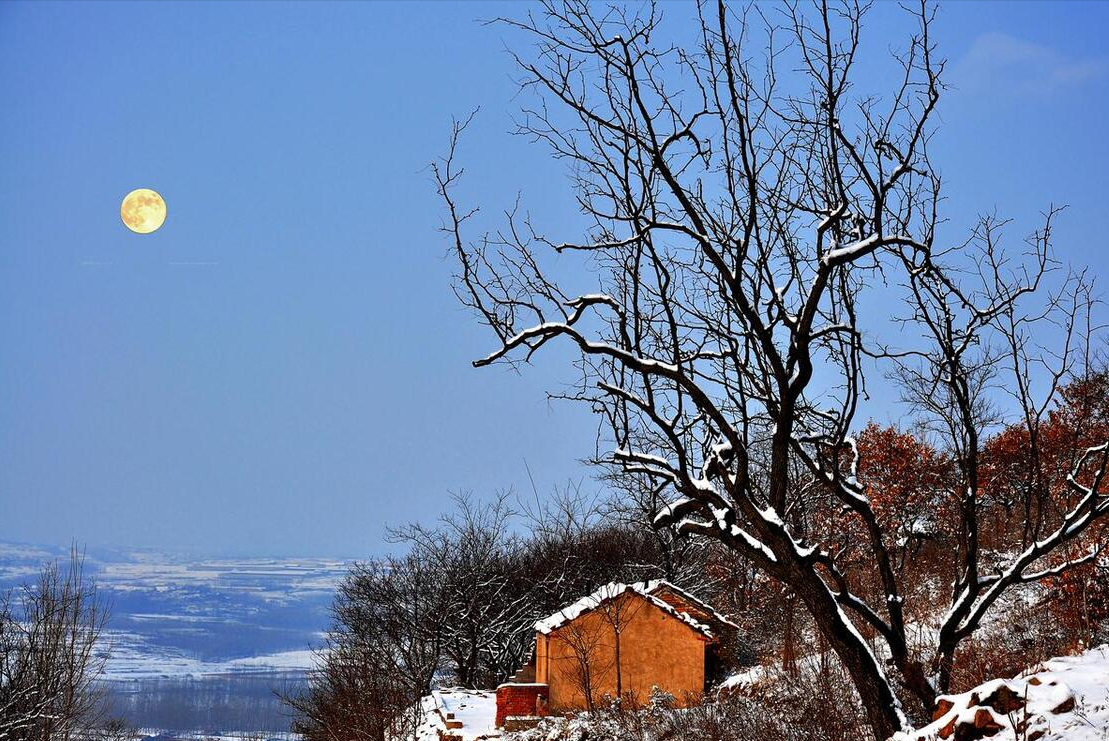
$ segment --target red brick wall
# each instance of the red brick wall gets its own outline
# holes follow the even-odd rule
[[[496,691],[497,709],[495,726],[503,727],[506,718],[510,716],[528,716],[545,715],[548,687],[544,684],[519,684],[507,683],[498,687]]]

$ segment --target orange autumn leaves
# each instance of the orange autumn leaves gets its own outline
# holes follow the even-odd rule
[[[1001,556],[1051,532],[1077,500],[1066,479],[1086,448],[1109,440],[1109,373],[1103,372],[1072,382],[1060,389],[1057,406],[1032,425],[1020,420],[987,438],[979,451],[977,501],[979,532],[983,547]],[[871,423],[857,437],[859,483],[864,486],[885,536],[885,545],[903,560],[907,553],[917,551],[925,542],[940,545],[943,554],[954,555],[961,530],[961,495],[968,483],[955,459],[912,432]],[[851,563],[852,555],[866,549],[867,533],[862,520],[828,496],[812,509],[812,534]],[[1058,556],[1073,557],[1107,534],[1105,528],[1097,528]],[[1082,471],[1078,480],[1088,479],[1090,471]]]
[[[936,535],[950,518],[951,493],[953,480],[949,459],[911,433],[870,423],[857,438],[859,450],[858,477],[865,487],[877,517],[885,531],[899,540]]]
[[[886,547],[895,548],[938,537],[946,532],[952,523],[954,480],[950,459],[910,432],[871,422],[856,438],[858,454],[857,477],[871,503],[886,540]],[[862,519],[832,498],[818,498],[812,524],[815,536],[849,562],[860,549],[867,550],[867,531]],[[847,468],[845,456],[840,465]]]
[[[1026,499],[1030,499],[1029,517],[1046,525],[1076,502],[1075,494],[1066,484],[1067,477],[1086,449],[1109,439],[1109,373],[1102,372],[1063,387],[1060,393],[1060,404],[1048,413],[1043,421],[1035,425],[1012,425],[989,440],[983,458],[982,474],[984,491],[994,503],[1007,509],[1024,505]],[[1079,471],[1080,480],[1089,471]]]

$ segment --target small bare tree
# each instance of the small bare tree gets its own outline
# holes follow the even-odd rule
[[[644,606],[644,601],[630,594],[630,590],[603,601],[598,605],[597,610],[612,633],[613,663],[615,678],[615,698],[619,701],[624,699],[622,665],[622,637],[624,632]]]
[[[572,165],[576,200],[589,224],[575,239],[551,239],[515,207],[494,231],[470,235],[477,211],[460,205],[456,146],[467,121],[455,125],[448,155],[433,165],[459,270],[456,293],[496,335],[498,346],[474,365],[526,362],[552,341],[568,341],[579,353],[580,384],[559,396],[588,403],[600,416],[608,452],[602,462],[626,476],[646,476],[661,495],[655,523],[721,541],[795,593],[855,684],[877,740],[909,725],[897,686],[924,707],[947,688],[954,653],[1005,589],[1062,571],[1093,556],[1070,551],[1109,510],[1104,484],[1109,442],[1077,448],[1067,484],[1073,501],[1029,528],[1025,545],[997,550],[986,564],[979,534],[983,512],[979,456],[985,439],[1015,402],[1017,422],[1031,429],[1057,398],[1061,382],[1085,373],[1093,330],[1089,285],[1080,274],[1049,282],[1057,267],[1051,257],[1052,210],[1023,255],[1000,249],[998,220],[985,218],[969,239],[946,248],[939,239],[940,180],[927,154],[944,68],[929,32],[934,11],[923,3],[906,14],[913,27],[893,61],[898,81],[883,97],[854,88],[865,6],[851,0],[733,10],[721,2],[698,5],[699,34],[690,44],[666,43],[657,8],[548,1],[538,12],[502,21],[534,42],[532,52],[515,58],[535,103],[525,106],[518,130]],[[898,375],[914,407],[958,465],[958,573],[932,656],[918,656],[907,637],[903,586],[890,556],[890,540],[872,506],[851,434],[865,396],[866,373],[875,369]],[[792,526],[794,511],[806,490],[830,498],[860,521],[881,600],[863,599],[831,549]],[[883,642],[893,673],[862,637],[863,624]],[[586,270],[576,272],[550,262],[557,255],[583,258]],[[886,320],[890,303],[902,307],[893,334]],[[881,290],[878,311],[865,302]]]
[[[612,671],[614,666],[609,644],[607,640],[609,632],[606,625],[600,620],[579,619],[570,621],[558,629],[552,636],[554,645],[562,644],[569,653],[572,663],[569,674],[572,682],[585,701],[587,710],[591,712],[596,711],[600,692]]]
[[[67,567],[63,569],[56,563],[44,567],[36,583],[24,586],[14,599],[10,594],[0,602],[0,741],[65,741],[96,727],[102,719],[103,703],[95,683],[103,668],[105,656],[99,643],[108,615],[105,603],[99,596],[94,583],[84,574],[83,558],[74,552]]]
[[[538,611],[534,591],[521,582],[519,571],[525,548],[524,540],[513,531],[514,511],[510,505],[511,491],[505,491],[482,503],[467,495],[455,495],[455,510],[442,516],[434,526],[416,522],[390,531],[392,538],[426,557],[436,570],[445,614],[450,617],[443,624],[442,651],[451,664],[457,683],[469,688],[493,686],[503,681],[521,665],[531,647],[530,629]]]
[[[389,671],[376,648],[347,640],[332,640],[321,653],[319,668],[310,674],[308,690],[281,695],[293,716],[291,729],[309,741],[385,741],[396,738],[411,738],[419,721],[419,701],[402,677]]]

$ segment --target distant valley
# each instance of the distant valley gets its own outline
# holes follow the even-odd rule
[[[241,731],[279,732],[288,729],[289,720],[272,690],[295,690],[314,661],[312,648],[320,646],[330,618],[328,612],[335,586],[344,577],[349,561],[320,559],[200,559],[147,550],[88,550],[84,566],[112,607],[104,645],[107,659],[104,680],[116,712],[138,727],[211,733]],[[0,542],[0,592],[34,579],[44,562],[69,559],[67,548]]]

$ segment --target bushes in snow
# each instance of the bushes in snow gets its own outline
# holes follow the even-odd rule
[[[865,719],[859,711],[858,700],[841,669],[831,662],[823,666],[812,666],[795,673],[772,671],[763,673],[757,685],[733,689],[703,703],[677,709],[664,695],[651,696],[641,705],[627,699],[620,703],[611,702],[595,712],[570,718],[547,718],[532,730],[506,735],[505,741],[715,741],[856,741],[866,735]]]

